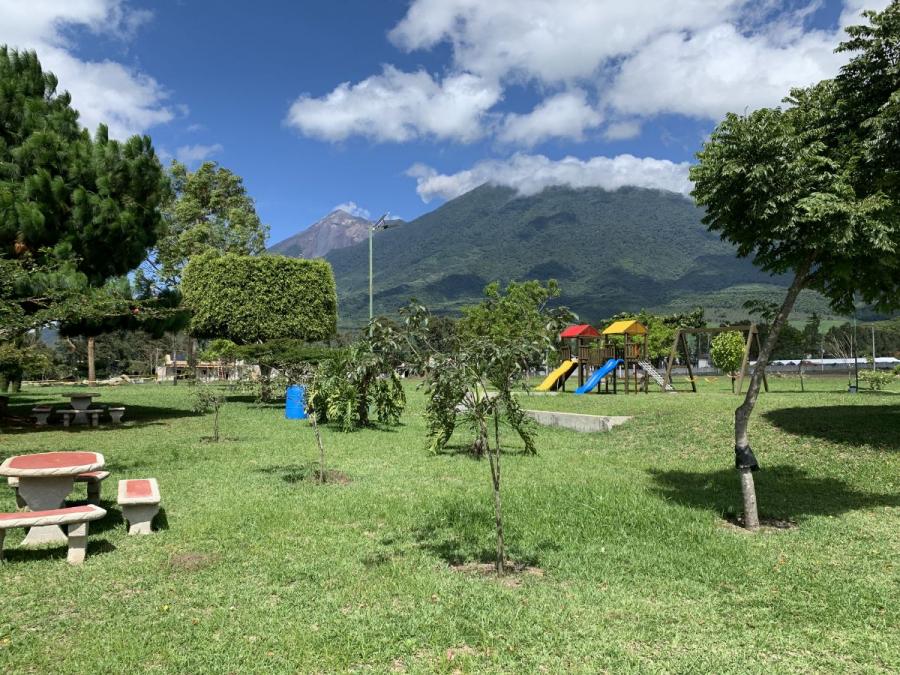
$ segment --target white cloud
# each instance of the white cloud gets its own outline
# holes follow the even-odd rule
[[[834,75],[848,57],[833,50],[844,37],[843,26],[859,22],[862,9],[884,9],[890,0],[844,0],[838,29],[810,30],[809,18],[821,8],[820,3],[793,4],[767,0],[642,0],[633,3],[610,0],[413,0],[406,15],[389,34],[394,43],[405,50],[431,49],[443,43],[451,46],[454,69],[508,84],[534,81],[540,86],[576,85],[596,89],[602,105],[614,117],[646,117],[672,113],[715,120],[726,112],[778,105],[791,87],[804,86]],[[525,146],[534,144],[532,133],[515,134],[516,124],[526,125],[527,119],[514,115],[500,133]],[[619,139],[634,131],[634,122],[610,126],[606,136]],[[579,141],[579,134],[554,134]]]
[[[746,36],[731,24],[721,24],[689,35],[670,33],[656,38],[624,63],[607,96],[608,102],[620,113],[647,116],[666,113],[675,113],[709,119],[718,119],[728,112],[741,112],[779,104],[792,87],[808,85],[834,75],[846,60],[846,55],[833,53],[839,37],[830,31],[815,31],[796,35],[792,31],[786,36],[775,30]]]
[[[86,61],[76,56],[66,33],[67,29],[78,26],[98,34],[103,33],[127,40],[140,25],[149,19],[150,14],[143,10],[129,10],[121,0],[67,0],[56,2],[23,2],[19,0],[0,0],[0,42],[14,48],[35,50],[44,68],[57,76],[60,89],[71,92],[73,105],[80,113],[80,122],[93,132],[99,123],[107,123],[112,136],[119,138],[145,131],[153,126],[167,122],[175,117],[175,111],[167,104],[168,94],[162,86],[150,76],[110,60]]]
[[[552,160],[543,155],[517,154],[506,160],[487,160],[477,163],[470,169],[451,174],[440,174],[434,169],[423,164],[416,164],[406,172],[417,180],[417,192],[425,202],[435,198],[451,199],[485,183],[510,187],[525,195],[535,194],[550,186],[559,185],[575,188],[596,187],[612,190],[625,186],[633,186],[659,189],[688,194],[691,189],[688,173],[689,163],[679,163],[647,157],[639,158],[629,154],[607,157],[600,156],[585,160],[569,156],[559,160]]]
[[[625,140],[637,137],[641,131],[641,126],[639,122],[633,121],[617,121],[609,124],[604,132],[604,137],[608,140],[612,141]]]
[[[536,144],[552,138],[564,138],[576,141],[583,140],[585,131],[599,126],[603,118],[588,102],[585,92],[579,88],[546,98],[529,113],[524,115],[508,114],[499,133],[499,139],[504,142],[530,147]]]
[[[353,84],[345,82],[323,97],[300,96],[292,105],[285,122],[305,135],[332,141],[341,141],[351,136],[363,136],[379,142],[402,142],[424,137],[470,142],[482,136],[486,113],[501,97],[500,87],[477,76],[466,73],[451,75],[438,82],[426,71],[405,72],[386,65],[382,73]]]
[[[452,46],[455,65],[458,69],[497,79],[514,75],[553,83],[591,76],[604,61],[632,52],[654,35],[672,30],[695,30],[735,16],[737,10],[746,0],[664,0],[640,0],[634,3],[613,0],[413,0],[406,15],[388,35],[395,44],[406,50],[430,49],[445,41]]]
[[[175,155],[179,162],[187,164],[204,161],[214,155],[222,152],[224,148],[221,144],[216,143],[211,145],[205,145],[199,144],[182,146],[177,149]]]
[[[349,201],[336,205],[331,211],[340,210],[354,216],[369,219],[371,214],[370,211],[357,205],[354,201]]]

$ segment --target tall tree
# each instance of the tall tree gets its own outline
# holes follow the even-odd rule
[[[70,94],[57,92],[57,78],[44,71],[35,52],[20,52],[0,46],[0,259],[4,280],[0,285],[0,315],[5,320],[0,339],[14,339],[24,331],[55,320],[71,320],[119,312],[107,303],[91,304],[84,299],[111,277],[124,274],[138,266],[158,237],[162,223],[159,207],[168,193],[168,183],[148,137],[135,136],[122,143],[109,139],[106,127],[101,125],[93,137],[78,125],[78,113],[71,107]]]
[[[190,257],[212,249],[225,253],[234,253],[242,255],[255,255],[264,252],[269,229],[258,217],[253,199],[248,195],[241,177],[213,162],[206,162],[193,173],[184,165],[174,160],[169,171],[173,189],[173,196],[164,209],[165,222],[164,229],[150,260],[155,274],[164,285],[171,286],[179,284],[183,270]]]
[[[761,350],[744,402],[735,412],[735,462],[741,478],[746,528],[755,529],[759,523],[753,475],[759,466],[749,443],[749,422],[772,350],[802,288],[812,288],[826,296],[837,311],[849,312],[857,298],[888,311],[900,305],[900,175],[897,164],[900,117],[900,1],[894,0],[882,13],[865,12],[870,24],[847,29],[851,39],[838,48],[855,54],[836,79],[791,92],[786,109],[762,109],[745,116],[728,114],[698,154],[699,163],[691,169],[695,200],[707,209],[704,222],[767,272],[792,275],[792,281]]]

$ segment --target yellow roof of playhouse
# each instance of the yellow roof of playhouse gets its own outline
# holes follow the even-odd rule
[[[647,334],[647,330],[645,326],[637,321],[633,320],[622,320],[613,323],[601,332],[605,335],[620,335],[624,334],[635,335]]]

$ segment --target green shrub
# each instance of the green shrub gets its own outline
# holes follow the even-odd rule
[[[859,373],[859,379],[867,383],[873,391],[881,390],[893,380],[894,376],[893,374],[888,372],[875,370],[864,370]]]
[[[323,260],[294,259],[281,256],[250,256],[211,251],[192,257],[183,274],[182,287],[184,303],[193,313],[190,330],[195,336],[205,338],[226,338],[240,345],[245,345],[282,339],[313,341],[329,339],[336,333],[337,302],[336,289],[331,266]]]

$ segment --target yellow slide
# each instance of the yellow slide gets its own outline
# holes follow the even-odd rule
[[[555,387],[556,383],[560,380],[564,381],[574,371],[578,364],[577,359],[571,359],[564,362],[547,376],[545,380],[535,389],[538,391],[549,391]]]

